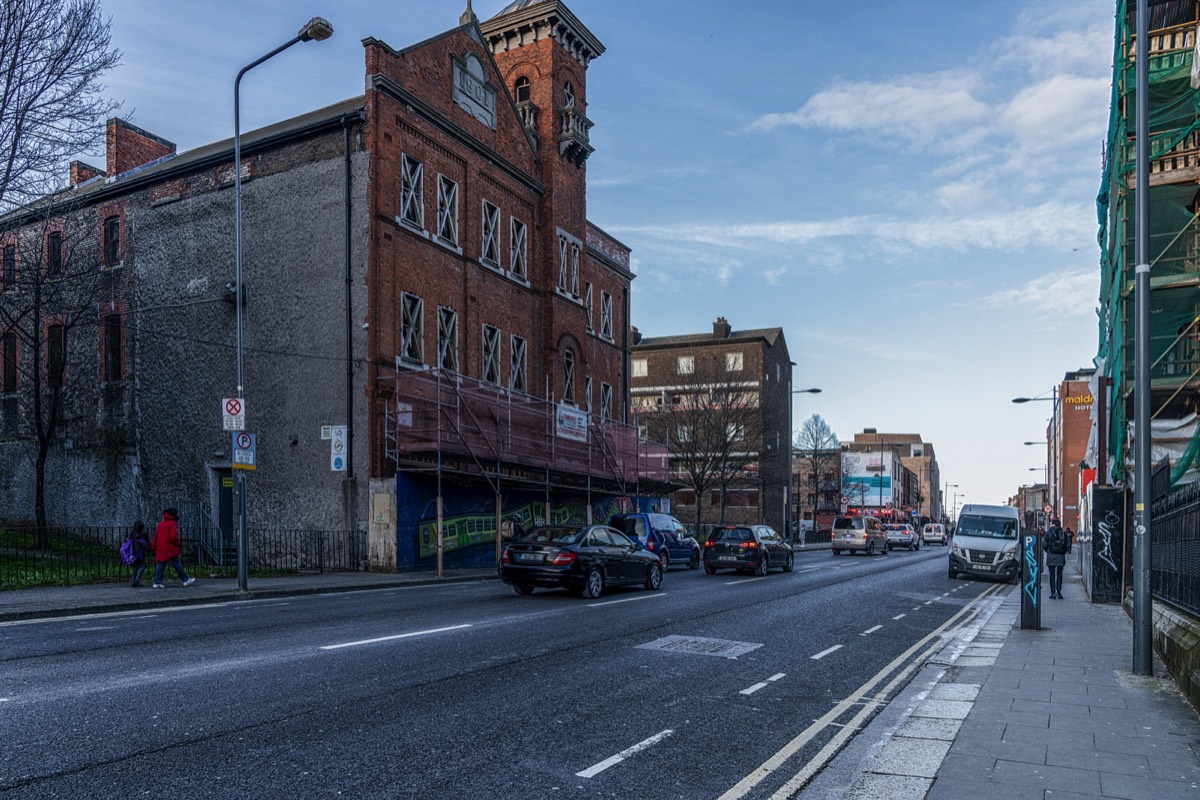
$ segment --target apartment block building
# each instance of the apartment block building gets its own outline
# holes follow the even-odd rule
[[[735,330],[723,316],[714,321],[711,332],[642,338],[635,330],[631,347],[631,408],[642,435],[666,443],[670,449],[670,468],[673,479],[688,486],[673,495],[674,512],[686,525],[701,528],[721,523],[765,523],[782,532],[785,524],[790,442],[787,411],[792,383],[792,365],[782,328]]]

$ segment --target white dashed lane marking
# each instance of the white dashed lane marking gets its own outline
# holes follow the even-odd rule
[[[892,618],[894,620],[899,620],[905,617],[907,613],[902,613]]]
[[[861,636],[866,636],[871,634],[879,630],[884,626],[881,625],[876,625],[864,631],[859,634]]]
[[[843,647],[843,645],[839,644],[826,649],[810,657],[811,660],[819,660],[832,653],[835,652]]]
[[[577,777],[590,778],[611,767],[621,762],[627,758],[651,746],[668,737],[673,733],[673,729],[667,729],[605,760],[600,762],[585,770],[575,773]]]
[[[784,673],[779,673],[767,679],[767,681],[755,684],[748,688],[740,691],[739,693],[743,695],[750,695],[766,687],[771,683],[780,680],[787,675]]]
[[[420,636],[472,627],[469,623],[452,626],[381,637],[318,647],[322,650],[331,650],[376,643]]]

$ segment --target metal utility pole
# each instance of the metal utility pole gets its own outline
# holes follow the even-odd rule
[[[1134,407],[1134,500],[1132,556],[1133,564],[1133,673],[1146,676],[1152,675],[1152,626],[1150,584],[1151,550],[1150,533],[1152,521],[1150,474],[1151,445],[1150,414],[1151,391],[1150,380],[1150,330],[1149,175],[1148,73],[1149,27],[1148,0],[1137,0],[1136,21],[1136,103],[1135,260]]]

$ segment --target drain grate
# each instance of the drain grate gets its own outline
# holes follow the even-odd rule
[[[763,646],[761,643],[741,642],[701,637],[694,637],[671,635],[648,643],[636,646],[637,649],[642,649],[710,656],[715,656],[733,659]]]

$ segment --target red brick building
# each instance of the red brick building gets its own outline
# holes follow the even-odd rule
[[[589,521],[659,499],[668,488],[665,448],[642,442],[628,423],[629,249],[587,219],[588,66],[605,48],[560,0],[518,0],[482,24],[468,9],[451,30],[404,49],[366,38],[364,95],[241,135],[246,287],[232,286],[233,145],[229,139],[177,155],[171,142],[118,120],[110,121],[106,170],[73,163],[71,189],[47,200],[48,222],[10,214],[0,232],[19,262],[59,242],[82,281],[91,281],[116,324],[70,334],[71,353],[89,351],[88,373],[109,369],[107,379],[85,386],[68,426],[72,434],[51,455],[64,480],[50,491],[62,522],[138,518],[168,505],[189,506],[188,522],[208,521],[227,531],[232,490],[230,440],[217,412],[222,397],[233,396],[233,314],[238,297],[246,309],[246,429],[257,432],[259,468],[249,483],[248,525],[368,530],[373,565],[416,569],[444,561],[494,564],[502,530],[547,521]],[[26,379],[2,386],[0,457],[21,452],[26,424],[10,407],[32,388]],[[0,471],[0,518],[26,503],[28,479]],[[30,363],[26,346],[0,361]],[[345,442],[345,452],[332,459],[330,442]],[[89,504],[80,502],[83,485],[95,487]]]
[[[1095,401],[1088,384],[1096,370],[1089,368],[1066,373],[1058,389],[1055,413],[1047,427],[1047,459],[1052,473],[1050,487],[1051,502],[1057,497],[1058,511],[1063,527],[1068,527],[1075,532],[1079,531],[1080,472],[1086,455],[1091,427],[1092,406]]]

